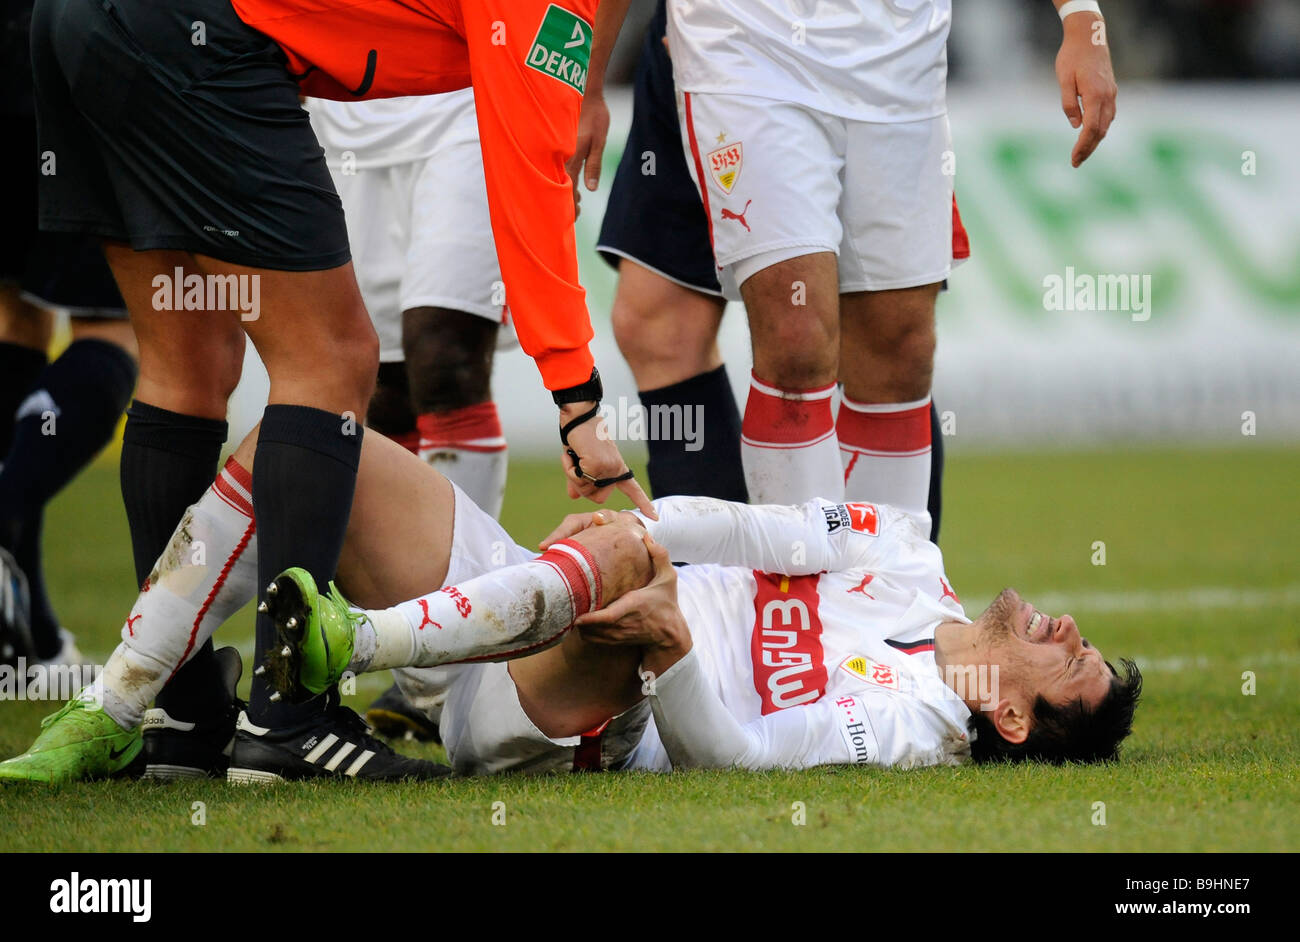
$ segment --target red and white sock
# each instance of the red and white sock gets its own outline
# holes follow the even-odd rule
[[[251,475],[231,458],[199,501],[187,509],[139,595],[121,632],[122,640],[108,660],[94,690],[107,713],[126,729],[139,725],[147,707],[178,668],[213,635],[217,627],[255,596],[257,572],[256,542],[251,493]]]
[[[832,401],[835,383],[809,390],[787,390],[768,385],[751,374],[751,385],[742,423],[741,451],[750,502],[756,504],[798,504],[818,496],[839,502],[843,492],[842,466],[838,457]]]
[[[433,667],[446,664],[509,659],[540,650],[559,640],[578,616],[602,607],[600,572],[588,549],[567,539],[554,545],[535,560],[492,572],[387,609],[366,611],[369,620],[358,625],[350,669],[357,673],[403,667]]]
[[[892,404],[869,404],[857,402],[844,395],[840,407],[837,428],[844,472],[844,495],[847,500],[886,503],[917,513],[926,512],[930,485],[931,445],[930,396],[918,401]]]
[[[505,489],[507,466],[507,446],[495,403],[490,401],[442,413],[427,413],[417,417],[417,425],[420,433],[419,456],[465,491],[478,506],[495,518],[499,517]]]

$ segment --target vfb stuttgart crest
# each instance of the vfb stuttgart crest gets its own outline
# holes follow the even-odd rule
[[[711,177],[714,181],[725,193],[730,194],[735,185],[742,167],[743,159],[743,143],[738,141],[718,148],[708,153],[706,159]]]

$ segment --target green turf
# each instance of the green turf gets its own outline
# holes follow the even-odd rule
[[[950,577],[974,614],[1005,584],[1066,605],[1106,655],[1134,654],[1147,671],[1147,695],[1123,762],[1107,768],[952,768],[891,772],[844,768],[795,773],[618,774],[455,781],[424,786],[298,785],[239,790],[214,781],[173,786],[115,782],[60,788],[0,787],[0,850],[683,850],[1295,850],[1300,848],[1300,736],[1296,728],[1300,683],[1299,450],[1243,449],[950,457],[943,543]],[[108,653],[133,596],[130,556],[114,466],[101,462],[70,487],[50,508],[46,529],[50,580],[62,617],[90,651]],[[514,462],[504,521],[521,542],[535,542],[570,507],[549,463]],[[27,748],[49,703],[0,703],[0,755]],[[252,644],[248,610],[224,630],[231,643]],[[365,677],[352,701],[358,707],[383,688],[382,678]],[[1242,694],[1244,671],[1254,671],[1255,695]],[[1105,542],[1105,565],[1093,565],[1096,541]],[[204,802],[205,825],[194,825],[195,802]],[[807,824],[792,823],[800,806]]]

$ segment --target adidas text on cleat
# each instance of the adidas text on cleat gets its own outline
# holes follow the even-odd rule
[[[106,713],[81,698],[73,698],[59,711],[42,720],[42,731],[27,752],[0,763],[0,782],[31,781],[53,784],[109,777],[126,769],[142,749],[140,729],[124,730]]]
[[[428,780],[450,775],[451,769],[433,762],[402,756],[372,736],[370,730],[359,716],[348,708],[337,707],[313,719],[310,724],[289,729],[271,730],[251,724],[245,712],[239,716],[227,781],[247,784],[318,778],[351,778],[374,781]]]
[[[328,594],[320,594],[312,576],[302,568],[292,568],[281,573],[267,589],[265,611],[272,619],[277,631],[277,645],[266,656],[266,675],[272,689],[292,702],[299,702],[324,692],[338,683],[351,661],[356,624],[367,616],[353,610],[331,581]]]
[[[242,665],[237,651],[231,646],[215,651],[222,687],[219,698],[203,706],[201,717],[192,722],[172,717],[164,708],[156,707],[145,712],[143,720],[143,778],[162,781],[211,777],[226,777],[236,721],[245,704],[236,698],[235,690],[242,672]]]

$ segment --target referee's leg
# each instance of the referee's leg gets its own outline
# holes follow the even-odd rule
[[[294,565],[306,569],[321,586],[334,577],[349,518],[361,450],[365,416],[378,368],[379,342],[360,295],[351,262],[326,270],[295,272],[255,269],[199,255],[196,259],[205,274],[257,278],[260,285],[260,314],[242,323],[268,370],[271,390],[260,428],[253,479],[253,501],[257,523],[259,596],[279,572]],[[248,711],[252,723],[271,728],[301,725],[327,704],[270,702],[270,689],[260,676],[254,676]],[[258,617],[256,663],[263,663],[266,649],[275,642],[275,629],[268,616]]]

